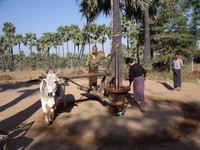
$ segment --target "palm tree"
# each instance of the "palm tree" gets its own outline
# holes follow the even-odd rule
[[[27,46],[28,45],[29,46],[30,54],[32,53],[32,47],[36,45],[36,39],[37,41],[36,34],[29,32],[31,33],[26,33],[24,39],[25,37],[25,45]]]
[[[32,62],[32,57],[31,57],[33,52],[32,49],[33,46],[36,46],[36,40],[37,42],[36,34],[29,32],[31,33],[26,33],[24,39],[24,45],[29,46],[30,53],[30,57],[31,61],[30,59],[31,64],[30,62],[31,66],[31,69],[35,69],[32,67],[34,66]]]
[[[21,44],[24,40],[22,35],[20,34],[16,34],[15,38],[15,42],[18,44],[19,52],[18,51],[19,56],[23,56],[21,55],[20,54],[21,48]],[[19,59],[21,71],[23,70],[22,65],[22,59]]]
[[[18,45],[19,50],[19,54],[21,50],[21,44],[24,40],[23,41],[23,36],[20,34],[16,34],[15,37],[15,41]]]
[[[91,24],[90,26],[90,30],[91,34],[90,35],[91,39],[91,43],[95,45],[96,45],[100,35],[100,26],[96,24]]]
[[[77,38],[76,34],[80,32],[80,30],[78,26],[78,25],[73,24],[70,26],[71,36],[72,34],[71,39],[73,41],[74,45],[74,57],[76,54],[76,40]]]
[[[59,56],[58,53],[58,49],[59,45],[63,44],[60,42],[60,40],[61,38],[59,33],[52,33],[52,42],[54,49],[55,47],[57,57],[56,58],[56,67],[58,67],[58,60]]]
[[[5,52],[8,48],[8,45],[6,41],[6,37],[4,36],[0,36],[0,50],[2,58],[1,57],[2,65],[4,66],[2,66],[4,73],[6,71],[5,58]]]
[[[53,34],[49,32],[45,32],[45,34],[44,32],[39,40],[40,46],[40,48],[46,52],[47,54],[47,58],[45,70],[46,72],[50,67],[50,48],[54,46],[54,41]]]
[[[2,30],[4,33],[5,34],[8,45],[8,48],[11,54],[11,60],[10,67],[10,71],[14,71],[15,69],[14,62],[13,47],[15,45],[14,40],[14,36],[16,28],[13,24],[9,22],[5,22],[3,25],[3,29]]]
[[[145,37],[145,41],[144,50],[144,54],[143,61],[145,65],[147,65],[151,64],[151,56],[150,41],[150,30],[149,26],[150,22],[149,19],[150,21],[149,12],[149,8],[147,5],[144,10],[144,21]]]
[[[104,43],[106,42],[107,38],[106,36],[107,34],[108,27],[104,24],[100,25],[99,26],[99,37],[98,42],[102,44],[102,50],[104,53]]]
[[[67,46],[67,53],[69,53],[69,47],[68,43],[71,39],[71,34],[70,27],[68,26],[64,26],[64,41],[66,42]]]
[[[89,49],[88,51],[90,54],[91,50],[91,24],[88,23],[82,27],[84,28],[82,29],[86,38],[85,40],[87,41]]]
[[[119,5],[120,1],[118,0],[111,0],[111,2],[110,4],[110,0],[83,0],[79,3],[80,11],[85,18],[86,18],[87,22],[91,22],[97,18],[100,14],[102,11],[105,15],[109,15],[110,13],[111,7],[112,9],[112,49],[116,47],[117,44],[121,46],[121,35],[120,22],[121,22],[120,18]],[[136,1],[138,2],[131,0],[124,0],[124,10],[128,12],[131,7],[135,12],[139,7],[143,7],[147,5],[151,0],[146,0]],[[119,56],[119,74],[122,75],[122,51],[123,50],[119,49],[116,54],[117,55]],[[112,69],[110,69],[115,71],[114,62],[114,60],[113,59],[112,64]],[[122,76],[120,76],[119,79],[119,84],[123,83],[122,82]],[[129,8],[129,9],[126,8],[130,7]]]

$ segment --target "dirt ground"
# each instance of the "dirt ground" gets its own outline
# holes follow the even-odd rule
[[[7,144],[8,148],[12,150],[21,149],[35,150],[36,149],[47,150],[51,149],[66,150],[66,149],[87,150],[155,150],[181,149],[186,150],[200,150],[200,128],[199,124],[200,120],[200,83],[183,83],[182,91],[172,91],[172,81],[164,81],[148,80],[145,82],[146,112],[142,113],[136,105],[133,106],[129,104],[127,108],[124,116],[118,117],[108,110],[108,104],[97,99],[93,96],[83,91],[77,89],[76,85],[69,82],[65,92],[65,100],[68,104],[66,108],[62,108],[62,103],[60,103],[57,110],[58,114],[52,125],[46,125],[41,107],[39,88],[40,80],[37,79],[42,75],[42,71],[32,72],[24,72],[0,73],[0,130],[8,133],[9,137]],[[87,84],[89,79],[76,79],[73,81],[83,84]],[[127,80],[122,83],[128,85]],[[3,145],[2,140],[0,149]]]

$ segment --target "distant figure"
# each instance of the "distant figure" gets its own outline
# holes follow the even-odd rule
[[[180,91],[181,89],[181,81],[182,83],[181,78],[181,69],[183,65],[183,63],[182,59],[179,58],[179,53],[177,53],[176,52],[175,57],[172,62],[173,64],[172,63],[173,67],[173,78],[174,86],[174,90]]]
[[[144,89],[144,80],[146,80],[146,73],[147,73],[145,69],[144,70],[143,66],[137,63],[136,64],[134,59],[134,62],[132,58],[126,58],[126,64],[130,67],[129,70],[129,86],[131,86],[132,82],[134,82],[133,85],[134,96],[134,100],[137,102],[141,102],[140,108],[141,106],[142,111],[145,111],[144,107],[145,107]]]
[[[92,53],[89,54],[87,60],[86,65],[87,69],[89,66],[89,73],[97,73],[98,71],[98,67],[100,64],[101,60],[107,58],[105,57],[109,56],[108,54],[107,56],[103,53],[99,53],[98,50],[97,46],[93,46],[92,49]],[[89,77],[89,85],[91,89],[95,88],[97,85],[97,76],[93,77]]]

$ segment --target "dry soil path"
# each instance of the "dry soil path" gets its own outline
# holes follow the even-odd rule
[[[0,130],[9,133],[9,138],[8,145],[10,149],[60,149],[58,150],[67,149],[123,149],[171,149],[200,149],[200,145],[198,141],[200,134],[199,122],[200,118],[200,85],[192,83],[183,83],[182,92],[172,91],[172,82],[167,82],[155,81],[147,80],[145,84],[146,86],[145,92],[146,98],[146,112],[142,113],[138,107],[128,107],[125,115],[121,117],[117,117],[108,111],[107,104],[99,101],[92,97],[85,99],[84,95],[88,96],[88,94],[77,89],[76,85],[70,83],[66,88],[66,96],[65,100],[69,103],[67,108],[59,107],[59,113],[52,125],[45,125],[40,102],[39,87],[39,81],[25,82],[0,82]],[[79,78],[78,83],[87,83],[87,80],[80,80]]]

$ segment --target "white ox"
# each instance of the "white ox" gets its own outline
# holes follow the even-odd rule
[[[40,85],[41,99],[41,103],[43,111],[45,117],[45,121],[47,124],[51,124],[54,118],[55,112],[56,107],[60,99],[64,98],[65,94],[65,83],[63,79],[61,78],[59,79],[56,74],[51,71],[49,71],[45,80],[44,78]],[[65,103],[64,104],[65,106]]]

